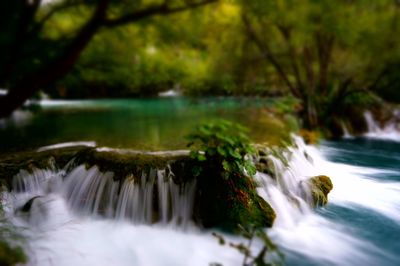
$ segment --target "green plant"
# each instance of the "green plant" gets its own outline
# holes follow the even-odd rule
[[[255,151],[247,135],[247,129],[240,125],[224,120],[217,120],[217,121],[205,124],[198,127],[195,133],[190,134],[188,138],[190,142],[187,147],[191,147],[191,157],[199,163],[196,167],[193,167],[193,173],[195,176],[199,176],[202,170],[201,164],[206,163],[210,166],[214,166],[221,173],[223,178],[228,179],[232,175],[245,174],[253,176],[256,171],[254,164],[246,157],[247,154],[254,153]]]
[[[284,261],[284,255],[280,252],[278,248],[272,241],[266,233],[264,229],[255,227],[254,226],[244,227],[239,225],[240,230],[241,234],[247,241],[247,243],[236,243],[230,242],[228,243],[229,247],[233,248],[240,252],[243,256],[242,266],[274,266],[283,265]],[[261,249],[256,252],[252,249],[252,244],[256,239],[260,240],[263,244]],[[218,241],[220,245],[224,245],[227,243],[225,239],[222,235],[213,232],[212,234]],[[218,263],[215,263],[211,266],[217,265],[222,266]]]

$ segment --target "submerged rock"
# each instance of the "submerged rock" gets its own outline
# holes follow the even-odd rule
[[[319,175],[321,176],[316,176],[308,179],[307,182],[310,186],[311,194],[314,206],[322,206],[327,204],[328,202],[328,193],[333,189],[333,185],[330,178],[329,177],[324,175]]]

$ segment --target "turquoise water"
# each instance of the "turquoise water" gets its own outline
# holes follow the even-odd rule
[[[400,167],[400,142],[363,138],[356,138],[337,141],[323,141],[317,148],[314,164],[319,173],[329,175],[334,183],[334,188],[329,195],[329,204],[310,213],[301,214],[293,227],[285,228],[277,228],[274,238],[284,251],[287,265],[299,266],[324,265],[344,265],[391,266],[400,265]],[[186,147],[184,137],[195,125],[217,118],[223,118],[244,124],[250,128],[250,134],[255,142],[269,141],[279,139],[282,130],[287,133],[288,129],[278,122],[267,109],[277,103],[268,100],[223,98],[203,99],[172,98],[168,99],[78,101],[50,101],[42,103],[42,109],[33,115],[0,124],[0,151],[6,151],[34,148],[68,141],[95,141],[98,146],[104,146],[143,149],[173,149]],[[98,258],[97,266],[104,262],[100,250],[108,250],[110,257],[124,258],[114,254],[132,255],[132,251],[120,247],[136,245],[134,239],[117,238],[112,241],[114,249],[109,249],[108,245],[114,229],[108,234],[102,234],[107,223],[88,223],[80,221],[72,224],[78,235],[86,235],[86,243],[90,243],[88,254],[98,254],[87,258]],[[126,225],[123,230],[140,233],[141,241],[146,244],[147,240],[156,239],[149,246],[169,243],[172,235],[180,241],[180,250],[201,250],[213,259],[216,240],[205,235],[192,236],[175,231],[144,228]],[[51,235],[54,228],[45,234],[49,241],[40,234],[38,240],[53,253],[53,243],[67,243],[64,248],[56,249],[61,253],[67,248],[75,247],[77,243],[70,235],[70,230],[64,236],[61,225],[58,234]],[[162,246],[159,251],[161,255],[159,265],[163,265],[165,257],[174,262],[183,262],[182,257],[190,252],[180,252],[175,259],[171,257],[169,252],[163,253]],[[231,259],[239,264],[227,263],[223,265],[239,265],[240,256],[228,248],[221,248],[217,254],[229,256],[233,252]],[[77,258],[68,253],[55,256],[56,261],[61,262],[70,257]],[[153,252],[143,252],[146,258],[154,258]],[[130,265],[130,257],[121,265]],[[120,241],[126,241],[126,245],[122,245]],[[323,160],[317,160],[322,154]],[[77,259],[78,264],[83,262]],[[94,241],[98,235],[99,240]]]
[[[360,241],[364,246],[359,248],[360,256],[366,260],[355,261],[338,259],[334,265],[364,265],[379,266],[400,265],[400,143],[387,140],[381,140],[365,138],[356,138],[337,141],[325,141],[321,144],[320,148],[325,158],[341,166],[348,167],[348,171],[354,173],[353,177],[338,176],[334,179],[342,178],[343,184],[349,188],[346,192],[348,198],[339,198],[336,192],[332,191],[332,199],[327,206],[317,210],[318,214],[341,228],[345,234]],[[291,254],[288,261],[290,265],[330,265],[319,260],[297,257]],[[331,245],[335,249],[335,242],[331,243],[326,242],[321,245]],[[337,184],[339,190],[343,189],[343,185]]]
[[[279,135],[286,131],[284,125],[274,118],[265,110],[269,107],[277,105],[274,100],[251,98],[203,98],[199,99],[181,98],[155,98],[153,99],[101,100],[67,101],[42,101],[41,109],[33,114],[20,114],[11,122],[0,124],[0,151],[5,151],[39,147],[63,142],[80,141],[95,141],[100,146],[154,150],[185,148],[186,141],[184,137],[197,125],[214,119],[221,118],[240,123],[250,128],[251,136],[256,143],[271,140],[270,136]]]
[[[345,206],[337,204],[329,204],[326,209],[320,210],[321,215],[351,228],[359,235],[361,239],[374,245],[384,252],[375,254],[382,265],[400,265],[400,243],[399,239],[400,235],[400,200],[390,205],[391,210],[382,215],[381,208]],[[400,196],[400,143],[387,140],[380,140],[364,138],[360,138],[352,140],[343,140],[336,142],[324,142],[322,147],[328,159],[334,162],[343,163],[361,167],[366,167],[380,170],[380,172],[363,173],[362,177],[381,184],[386,184]],[[381,192],[372,190],[370,193],[370,198],[379,197],[385,197],[385,195],[376,195]],[[387,203],[383,201],[382,204]]]
[[[306,178],[317,175],[327,175],[332,179],[333,189],[328,195],[329,201],[327,205],[314,210],[303,208],[301,212],[291,208],[275,194],[271,197],[271,203],[277,212],[277,219],[269,234],[282,250],[285,256],[285,265],[296,266],[356,266],[360,265],[375,266],[393,266],[400,265],[400,207],[400,143],[391,141],[365,138],[355,138],[336,141],[324,141],[315,147],[306,147],[306,152],[311,160],[299,160],[302,153],[301,149],[293,155],[294,160],[290,161],[290,168],[294,176]]]

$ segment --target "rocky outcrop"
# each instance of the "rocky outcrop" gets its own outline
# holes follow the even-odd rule
[[[321,176],[316,176],[308,179],[307,182],[310,186],[310,188],[313,204],[315,207],[318,206],[322,206],[327,204],[328,202],[328,193],[333,189],[333,185],[330,178],[329,177],[324,175],[319,175]]]
[[[259,227],[271,227],[276,216],[274,211],[268,203],[257,194],[256,190],[256,186],[253,180],[249,177],[239,174],[231,176],[227,179],[214,175],[212,169],[205,169],[204,173],[199,177],[197,195],[198,200],[195,208],[197,217],[205,227],[219,227],[228,231],[235,231],[239,225],[246,227],[250,226]]]

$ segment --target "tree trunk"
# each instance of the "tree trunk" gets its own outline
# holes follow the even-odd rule
[[[9,89],[8,94],[0,98],[0,118],[9,116],[12,112],[25,103],[25,101],[33,96],[35,92],[53,83],[58,79],[64,76],[72,67],[76,62],[82,52],[100,27],[110,0],[102,0],[98,5],[91,19],[85,24],[71,43],[59,57],[41,69],[22,80]]]
[[[169,0],[157,5],[151,5],[144,9],[132,12],[120,17],[111,19],[106,17],[106,12],[110,3],[113,0],[98,0],[96,8],[92,16],[89,20],[78,33],[71,43],[59,57],[34,73],[28,76],[9,88],[8,94],[0,97],[0,118],[8,116],[19,107],[23,105],[26,100],[33,96],[35,92],[53,83],[58,79],[64,76],[73,66],[83,51],[100,27],[106,27],[110,28],[134,22],[149,17],[159,15],[168,15],[203,6],[219,0],[206,0],[198,2],[183,1],[186,3],[181,6],[168,6]],[[37,5],[35,11],[39,5],[40,0],[33,0]]]

